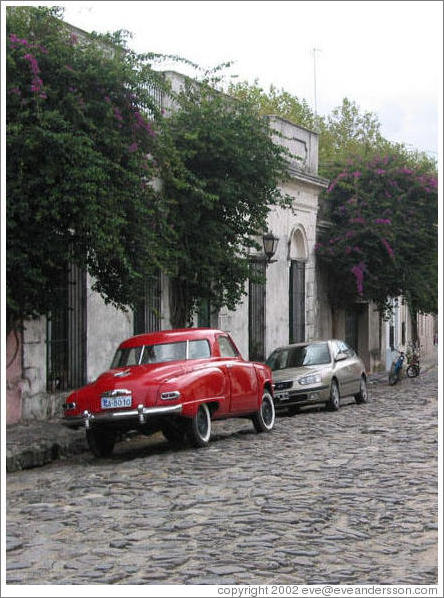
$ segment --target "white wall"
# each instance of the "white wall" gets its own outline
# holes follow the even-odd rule
[[[270,124],[280,134],[273,137],[275,142],[283,144],[302,160],[290,160],[289,167],[291,179],[281,186],[282,193],[291,195],[293,199],[292,209],[273,208],[268,217],[268,229],[280,238],[274,261],[267,266],[265,352],[268,356],[275,347],[289,343],[289,282],[291,259],[305,260],[305,335],[307,340],[319,338],[320,330],[320,308],[316,297],[315,256],[314,251],[318,206],[318,197],[321,189],[327,187],[327,181],[317,177],[318,143],[317,134],[295,125],[287,120],[276,117],[270,117]],[[235,312],[222,311],[219,317],[219,327],[231,333],[244,357],[248,358],[248,298],[247,296]]]
[[[92,280],[88,275],[87,280],[87,382],[93,381],[101,373],[109,368],[116,349],[122,341],[133,335],[133,311],[124,312],[106,304],[99,294],[92,290]]]

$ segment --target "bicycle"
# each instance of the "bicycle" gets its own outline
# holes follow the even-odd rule
[[[410,343],[406,353],[407,365],[406,373],[408,377],[417,377],[420,372],[420,365],[419,360],[420,354],[419,347],[414,343]]]
[[[405,353],[396,349],[393,350],[400,354],[393,362],[391,368],[389,375],[388,381],[390,385],[394,385],[400,380],[401,376],[402,369],[405,358]]]

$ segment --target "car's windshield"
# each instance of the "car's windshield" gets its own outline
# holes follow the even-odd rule
[[[267,361],[267,365],[274,371],[289,368],[306,366],[327,364],[331,361],[329,349],[327,343],[314,343],[301,346],[284,348],[275,350],[270,356]]]
[[[121,348],[117,350],[111,365],[111,369],[137,365],[157,363],[190,359],[202,359],[210,356],[210,347],[207,340],[194,340],[192,341],[187,341],[149,345],[144,345],[136,347],[125,348]]]

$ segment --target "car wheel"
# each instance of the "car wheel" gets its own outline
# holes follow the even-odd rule
[[[175,446],[179,446],[185,443],[186,430],[182,422],[175,422],[171,421],[166,423],[162,425],[161,430],[164,436],[169,443]]]
[[[87,430],[86,435],[87,443],[92,453],[97,457],[107,457],[111,455],[113,451],[116,439],[115,434],[108,431],[98,430]]]
[[[209,444],[211,433],[211,419],[209,410],[207,404],[201,404],[198,409],[195,415],[190,421],[188,433],[191,444],[196,447],[203,447]]]
[[[330,393],[330,398],[327,404],[328,409],[334,411],[338,410],[340,406],[340,397],[339,388],[337,383],[334,379],[331,384]]]
[[[252,417],[253,424],[255,429],[258,433],[271,431],[274,426],[275,418],[275,412],[274,403],[273,399],[271,395],[268,391],[264,391],[260,408]]]
[[[356,403],[360,404],[367,403],[368,401],[368,391],[366,381],[364,377],[365,376],[362,376],[360,382],[360,390],[358,394],[354,395]]]

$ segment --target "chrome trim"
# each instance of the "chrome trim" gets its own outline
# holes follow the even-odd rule
[[[76,404],[75,402],[71,402],[69,403],[65,403],[63,406],[64,410],[72,410],[76,408]]]
[[[127,389],[112,389],[114,390],[105,391],[105,392],[101,394],[101,398],[111,398],[123,396],[132,396],[132,391]]]
[[[114,377],[125,377],[129,375],[132,372],[128,369],[121,372],[113,373]]]
[[[89,430],[91,423],[90,425],[91,419],[94,417],[86,410],[85,410],[82,415],[84,424],[86,430]]]
[[[173,400],[178,399],[181,395],[180,391],[167,391],[169,392],[165,392],[161,393],[161,399],[164,400]]]
[[[147,418],[151,417],[182,413],[182,404],[177,405],[156,407],[144,407],[140,404],[136,410],[120,411],[105,413],[99,413],[93,414],[86,409],[81,416],[65,416],[63,423],[69,427],[75,427],[83,424],[87,431],[94,423],[107,422],[122,420],[138,420],[141,424],[145,423]]]

